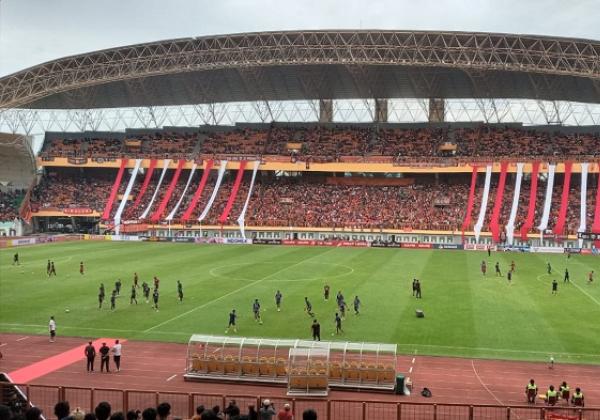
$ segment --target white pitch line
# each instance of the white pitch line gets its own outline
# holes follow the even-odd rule
[[[178,375],[176,374],[173,375],[166,379],[167,382],[172,380],[173,379]]]
[[[1,345],[0,343],[0,347],[3,347],[7,345],[7,343],[2,343]]]
[[[25,340],[31,337],[27,336],[25,337],[23,337],[16,340],[17,342]]]
[[[413,363],[414,365],[416,358],[413,358],[411,363]]]
[[[472,368],[478,380],[485,389],[500,405],[504,405],[504,404],[489,388],[482,380],[478,374],[474,364],[474,360],[471,360]]]
[[[214,303],[239,292],[255,285],[273,276],[298,265],[309,260],[326,254],[336,249],[332,247],[327,251],[299,261],[291,265],[285,267],[279,270],[264,277],[232,291],[226,294],[207,302],[192,309],[169,319],[158,324],[143,331],[143,333],[147,333],[157,328],[176,320],[188,315],[198,310],[208,306]]]
[[[409,370],[409,373],[412,373],[413,367],[411,366]]]

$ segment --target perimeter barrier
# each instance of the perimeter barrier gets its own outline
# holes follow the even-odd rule
[[[319,420],[446,420],[465,419],[474,420],[547,419],[600,420],[600,408],[577,408],[559,404],[553,407],[539,405],[519,406],[453,404],[437,404],[422,402],[360,401],[361,394],[357,394],[354,400],[345,399],[301,398],[272,397],[268,395],[232,395],[197,393],[169,392],[159,392],[136,390],[108,389],[41,385],[17,385],[9,383],[0,383],[1,404],[11,405],[11,401],[5,401],[3,397],[14,394],[14,387],[18,387],[29,403],[40,408],[47,418],[53,418],[54,405],[59,401],[68,401],[72,410],[77,407],[86,412],[91,412],[100,401],[109,402],[113,411],[143,410],[148,407],[155,407],[162,402],[168,402],[171,406],[171,416],[190,419],[195,413],[195,408],[201,404],[208,408],[219,405],[223,410],[233,399],[244,414],[250,404],[258,407],[262,399],[271,399],[277,411],[286,403],[291,404],[295,418],[302,419],[302,412],[309,407],[318,413]]]

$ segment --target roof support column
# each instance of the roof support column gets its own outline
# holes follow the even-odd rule
[[[445,100],[440,98],[429,98],[429,105],[428,120],[430,123],[441,122],[445,122]]]
[[[388,100],[386,99],[376,98],[375,101],[375,107],[374,122],[388,122]]]
[[[333,122],[333,99],[319,99],[319,123],[328,123]]]

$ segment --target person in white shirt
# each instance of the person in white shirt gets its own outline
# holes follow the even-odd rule
[[[112,349],[113,357],[114,362],[118,371],[120,371],[120,362],[121,358],[122,346],[120,343],[118,339],[117,339]]]
[[[55,341],[56,329],[56,323],[53,316],[50,317],[49,325],[50,341],[51,343]]]

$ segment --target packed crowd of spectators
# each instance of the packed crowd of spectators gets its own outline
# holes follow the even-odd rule
[[[436,182],[432,176],[419,176],[412,185],[332,185],[319,176],[299,177],[280,177],[264,174],[257,178],[246,214],[246,225],[250,226],[425,230],[460,231],[464,220],[470,185],[467,177],[459,175],[446,177]],[[45,177],[31,194],[32,211],[72,208],[89,208],[99,212],[103,211],[113,183],[114,171],[109,173],[82,174],[54,173]],[[130,200],[122,216],[122,220],[139,220],[149,205],[157,187],[161,170],[155,170],[147,189],[138,206],[134,208],[132,204],[139,195],[144,178],[143,174],[139,175],[130,195]],[[226,172],[211,209],[202,223],[206,225],[217,225],[232,191],[237,170]],[[576,233],[580,223],[580,188],[578,179],[573,178],[570,187],[565,228],[565,233]],[[514,231],[519,232],[526,220],[529,205],[530,181],[526,176],[522,184]],[[246,173],[225,224],[234,224],[242,210],[250,185],[250,173]],[[514,192],[514,174],[509,174],[505,187],[499,221],[501,229],[508,223]],[[203,173],[199,170],[194,175],[173,219],[174,223],[180,221],[191,202]],[[197,220],[212,195],[217,174],[213,170],[189,220],[191,224]],[[190,170],[183,170],[160,220],[165,220],[182,196],[190,174]],[[556,225],[562,198],[562,174],[558,174],[555,180],[548,230]],[[167,191],[175,170],[169,170],[145,218],[149,220],[158,208]],[[588,229],[593,223],[596,186],[596,176],[589,179],[586,215]],[[545,182],[542,178],[538,184],[533,231],[540,224],[545,200]],[[488,230],[497,190],[498,174],[493,174],[483,230]],[[483,177],[480,175],[477,185],[471,224],[466,230],[471,230],[477,221],[483,193]],[[120,186],[118,197],[123,195],[129,178],[125,177]],[[115,215],[118,206],[116,201],[112,209],[111,218]]]
[[[33,212],[44,210],[63,210],[69,208],[85,208],[97,211],[102,212],[109,196],[112,185],[114,181],[107,177],[77,175],[57,174],[55,174],[44,177],[33,190],[31,196],[31,208]]]
[[[92,158],[115,159],[124,157],[137,158],[191,158],[199,145],[199,137],[197,133],[156,132],[158,133],[131,136],[124,140],[115,138],[54,139],[46,141],[40,153],[40,157],[45,158],[65,157],[70,158]]]
[[[109,403],[105,401],[99,403],[93,411],[87,412],[78,407],[72,409],[68,401],[61,401],[54,405],[54,412],[52,418],[50,413],[43,413],[40,408],[33,406],[27,408],[21,404],[0,405],[0,420],[46,420],[53,418],[60,420],[179,420],[183,418],[175,416],[171,413],[171,405],[167,402],[160,403],[155,407],[150,407],[143,409],[131,409],[125,413],[121,411],[114,411]],[[235,400],[230,401],[227,407],[216,405],[212,407],[201,405],[197,406],[192,420],[290,420],[294,418],[290,404],[284,403],[283,407],[276,407],[269,399],[263,399],[259,408],[252,404],[246,407],[238,406]],[[315,410],[308,408],[303,411],[301,416],[302,420],[317,420],[318,416]]]
[[[17,189],[19,190],[5,191],[6,192],[0,191],[0,222],[9,221],[13,221],[19,214],[19,208],[21,201],[24,196],[26,192],[23,190]]]
[[[399,162],[409,162],[427,159],[447,160],[451,158],[460,159],[542,159],[546,160],[589,159],[600,157],[600,133],[572,134],[506,126],[483,126],[464,128],[400,128],[372,126],[340,127],[325,125],[303,127],[236,128],[229,130],[218,130],[189,133],[160,132],[149,134],[130,136],[125,140],[108,138],[54,139],[46,142],[41,153],[43,158],[62,157],[111,158],[130,157],[163,158],[194,158],[198,155],[209,157],[232,155],[261,156],[282,156],[305,161],[324,162],[341,161],[352,158],[371,159],[375,160],[386,157]]]

